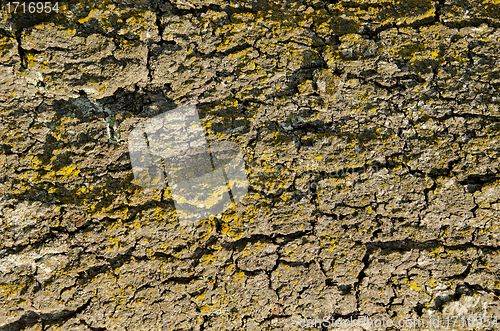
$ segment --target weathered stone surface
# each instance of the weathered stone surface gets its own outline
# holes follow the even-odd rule
[[[300,329],[334,319],[391,321],[482,317],[499,318],[499,221],[500,217],[499,140],[499,87],[500,5],[496,0],[328,1],[305,0],[281,1],[114,1],[61,3],[59,14],[32,16],[2,12],[0,27],[0,330],[57,330],[127,329],[164,330]],[[180,106],[196,103],[209,140],[234,142],[242,149],[248,172],[249,192],[243,202],[212,218],[188,225],[178,223],[170,189],[144,190],[134,181],[127,148],[128,135],[139,122]],[[366,325],[357,329],[376,330],[388,327]],[[475,329],[499,329],[484,323]]]

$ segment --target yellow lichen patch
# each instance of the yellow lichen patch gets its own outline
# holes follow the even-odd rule
[[[156,31],[156,28],[153,22],[154,22],[156,17],[155,13],[148,11],[140,11],[135,13],[125,20],[122,30],[121,28],[118,32],[121,35],[132,33],[140,37],[142,41],[154,38],[157,38],[156,33],[153,34],[153,31]]]
[[[435,16],[436,12],[435,8],[433,7],[432,7],[425,12],[419,15],[413,16],[409,16],[396,19],[399,24],[411,24],[417,21],[422,21],[427,19],[431,19]]]
[[[141,229],[141,222],[140,224],[139,220],[135,220],[132,224],[132,226],[136,229]]]
[[[227,214],[227,213],[222,216],[221,221],[221,234],[229,236],[236,240],[241,238],[244,234],[240,231],[241,225],[242,227],[242,222],[241,218],[237,215],[233,213],[229,214]]]
[[[246,278],[246,276],[244,272],[240,271],[238,272],[236,272],[233,277],[236,282],[244,282]]]
[[[8,51],[12,49],[15,45],[15,39],[5,36],[1,36],[0,39],[0,54],[2,55],[7,54],[3,52],[5,51]]]
[[[109,237],[109,241],[112,245],[113,243],[113,247],[108,247],[108,250],[117,249],[117,248],[121,248],[121,240],[119,238],[111,237],[110,239]]]
[[[77,196],[84,195],[91,193],[93,191],[93,187],[89,187],[83,186],[76,190],[76,194]]]
[[[40,166],[41,166],[43,162],[36,156],[32,157],[31,161],[32,165],[35,169],[40,168]]]
[[[218,307],[219,306],[214,304],[212,305],[205,305],[200,308],[200,312],[203,314],[208,314],[214,312]]]
[[[289,193],[285,193],[281,195],[280,198],[281,200],[286,202],[291,200],[292,199],[292,195]]]
[[[200,260],[201,263],[206,264],[211,264],[217,261],[218,260],[216,255],[212,254],[207,254],[203,256],[202,256]]]
[[[18,284],[12,283],[8,283],[10,284],[4,284],[0,285],[0,296],[8,299],[14,297],[19,294],[19,293],[24,287],[23,283]]]
[[[195,301],[203,301],[206,297],[206,293],[202,293],[200,294],[195,297]]]
[[[26,56],[25,56],[28,67],[33,67],[37,61],[37,56],[36,54],[28,53],[27,52]]]
[[[93,18],[98,18],[99,16],[100,11],[98,9],[94,8],[92,9],[91,9],[87,16],[78,20],[79,23],[82,24],[86,23],[89,21]]]
[[[72,178],[74,178],[78,176],[80,172],[80,170],[78,170],[76,165],[69,165],[62,168],[56,172],[57,175]]]
[[[415,281],[410,281],[409,286],[412,290],[417,291],[421,290],[421,288],[417,282]]]

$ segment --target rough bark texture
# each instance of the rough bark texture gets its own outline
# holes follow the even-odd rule
[[[109,1],[60,3],[60,14],[38,15],[1,13],[0,27],[0,330],[73,330],[138,329],[215,330],[301,329],[298,319],[365,318],[387,319],[483,315],[499,316],[499,272],[499,84],[500,8],[498,0],[425,0],[253,1],[193,0]],[[236,142],[244,153],[250,185],[246,199],[218,217],[182,226],[177,222],[169,189],[145,192],[134,183],[127,147],[128,134],[138,122],[185,104],[196,104],[210,139]]]

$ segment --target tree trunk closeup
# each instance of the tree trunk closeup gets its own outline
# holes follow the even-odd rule
[[[500,161],[500,2],[496,0],[267,0],[137,0],[70,1],[33,3],[1,2],[0,35],[0,330],[498,330],[500,314]]]

